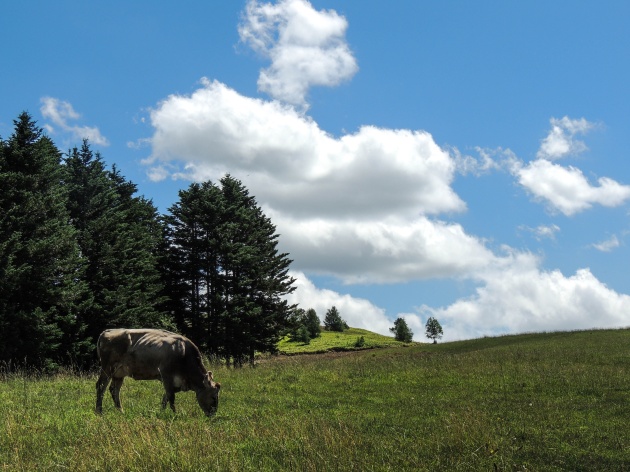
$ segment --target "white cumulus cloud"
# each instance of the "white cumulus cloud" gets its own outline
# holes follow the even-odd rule
[[[463,211],[466,205],[451,188],[455,167],[453,159],[435,143],[427,132],[383,129],[366,126],[355,133],[336,138],[324,132],[310,119],[279,103],[244,97],[221,83],[205,81],[203,86],[190,96],[171,95],[150,113],[155,132],[152,141],[152,157],[145,162],[150,166],[149,176],[156,179],[164,178],[175,163],[180,162],[179,170],[170,172],[172,176],[194,180],[217,180],[228,172],[240,178],[272,218],[282,236],[283,249],[292,254],[297,268],[336,275],[347,282],[389,282],[434,276],[449,276],[483,266],[494,257],[479,239],[466,234],[461,226],[447,223],[428,217],[436,214]]]
[[[594,125],[583,118],[579,119],[571,119],[566,116],[560,119],[550,118],[551,129],[548,135],[542,142],[536,157],[543,159],[558,159],[570,155],[578,154],[586,150],[587,148],[584,142],[576,139],[576,136],[583,135],[592,129]]]
[[[238,177],[246,176],[260,202],[289,214],[349,217],[358,219],[390,216],[394,212],[411,217],[421,214],[432,214],[465,210],[465,204],[451,188],[455,167],[452,158],[436,144],[430,134],[422,131],[384,129],[366,126],[355,133],[336,138],[326,133],[312,120],[277,102],[259,100],[243,96],[219,82],[204,81],[204,85],[190,96],[172,95],[151,112],[151,122],[155,130],[152,140],[152,157],[144,162],[152,166],[175,160],[186,164],[176,176],[198,180],[217,179],[229,171]]]
[[[81,118],[81,114],[77,113],[69,102],[50,97],[43,97],[41,100],[42,105],[40,110],[44,118],[50,120],[52,124],[46,124],[45,127],[49,133],[56,133],[56,127],[67,133],[71,134],[72,138],[77,140],[88,139],[94,144],[104,146],[109,146],[109,141],[101,133],[98,127],[82,126],[71,123]]]
[[[341,221],[325,217],[304,219],[293,219],[271,211],[270,215],[282,236],[281,243],[282,249],[288,251],[294,260],[294,267],[311,272],[336,276],[346,283],[390,283],[421,279],[464,276],[501,261],[479,239],[467,234],[460,225],[422,217],[407,221],[403,219],[389,219],[385,221],[359,221],[350,219]]]
[[[424,334],[425,323],[430,316],[435,316],[444,328],[444,341],[523,332],[587,329],[592,328],[617,328],[630,326],[630,296],[618,293],[609,288],[595,277],[588,268],[578,269],[573,276],[566,276],[558,270],[545,270],[540,267],[540,258],[531,254],[513,251],[487,269],[479,271],[469,278],[479,281],[479,286],[470,297],[460,299],[445,307],[438,308],[422,305],[416,313],[401,313],[387,317],[385,311],[367,300],[316,287],[302,271],[290,274],[297,279],[297,290],[288,298],[290,303],[296,303],[305,308],[315,308],[321,320],[332,305],[336,306],[350,325],[389,335],[389,329],[393,324],[393,318],[403,317],[414,334],[414,341],[427,341]]]
[[[344,17],[331,10],[316,11],[307,0],[282,0],[274,4],[250,0],[243,15],[239,30],[241,40],[263,55],[271,60],[271,65],[259,73],[258,85],[260,90],[279,100],[306,108],[306,95],[311,86],[335,86],[352,77],[359,70],[356,61],[345,40],[345,34],[348,24]]]
[[[579,269],[574,275],[567,277],[557,270],[549,271],[540,269],[538,259],[528,254],[518,254],[510,266],[478,274],[483,283],[470,298],[459,300],[447,307],[438,309],[424,307],[423,314],[436,316],[444,327],[445,339],[459,339],[509,333],[597,328],[622,327],[630,326],[630,296],[618,293],[610,289],[593,275],[588,268]]]
[[[545,159],[538,159],[525,166],[520,166],[514,170],[520,184],[528,190],[536,198],[547,202],[553,210],[557,210],[569,216],[590,208],[595,204],[610,207],[615,207],[620,205],[630,198],[630,186],[621,184],[610,178],[602,177],[597,180],[598,185],[591,185],[580,169],[570,166],[566,167],[555,164]]]

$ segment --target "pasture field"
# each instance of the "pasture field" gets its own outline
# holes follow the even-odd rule
[[[345,471],[630,471],[630,329],[586,332],[532,334],[439,344],[418,344],[404,348],[388,348],[304,356],[282,356],[262,362],[255,368],[230,369],[216,365],[215,378],[223,384],[219,413],[211,420],[202,415],[191,391],[177,394],[178,414],[160,408],[161,386],[156,382],[139,382],[127,379],[121,393],[125,412],[116,411],[108,395],[102,416],[94,415],[95,376],[36,377],[4,373],[0,381],[0,468],[4,470],[92,470]]]

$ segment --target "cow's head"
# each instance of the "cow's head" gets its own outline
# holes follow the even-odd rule
[[[215,414],[218,408],[219,400],[220,383],[214,382],[212,372],[208,371],[204,379],[203,388],[197,391],[197,399],[198,403],[206,415],[209,417]]]

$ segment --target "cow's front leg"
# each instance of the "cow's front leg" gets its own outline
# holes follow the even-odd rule
[[[122,410],[122,407],[120,399],[120,390],[122,386],[124,378],[119,378],[113,377],[110,387],[110,392],[115,405],[119,410]]]
[[[96,413],[101,414],[102,412],[102,403],[105,391],[110,381],[110,376],[106,374],[106,373],[103,369],[96,384],[97,395],[96,402]]]

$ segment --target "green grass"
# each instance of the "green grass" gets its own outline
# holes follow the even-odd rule
[[[288,355],[322,353],[333,351],[347,351],[359,349],[371,349],[376,348],[408,346],[412,343],[407,344],[397,341],[392,337],[385,336],[365,330],[356,328],[351,328],[342,332],[322,331],[320,336],[311,340],[309,344],[297,342],[290,342],[286,336],[278,345],[280,353]],[[364,344],[361,348],[356,346],[357,340],[362,337],[364,338]]]
[[[114,410],[110,397],[105,399],[103,416],[93,415],[95,377],[30,378],[22,375],[5,376],[0,383],[0,468],[7,470],[217,470],[226,471],[269,470],[324,471],[328,470],[397,471],[435,470],[630,471],[630,429],[628,418],[630,399],[630,330],[588,332],[533,334],[434,345],[429,344],[307,356],[282,356],[264,361],[257,368],[230,369],[215,365],[215,377],[223,384],[220,410],[214,419],[205,418],[190,392],[177,394],[178,413],[160,410],[161,386],[156,382],[125,381],[122,392],[124,413]]]

